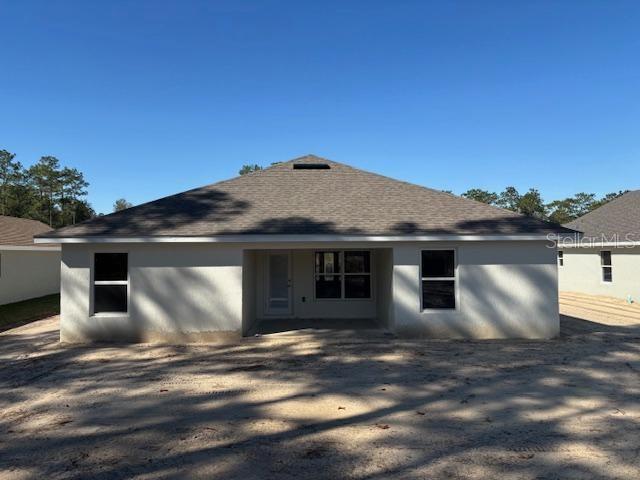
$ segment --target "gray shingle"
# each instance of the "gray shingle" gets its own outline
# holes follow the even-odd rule
[[[340,163],[309,155],[249,174],[164,198],[56,231],[50,237],[115,236],[208,236],[238,234],[342,234],[365,235],[470,234],[521,234],[563,232],[562,227],[460,197],[356,169]],[[327,163],[330,170],[294,169],[293,164]]]
[[[565,225],[566,227],[584,232],[584,238],[600,239],[603,235],[608,238],[618,236],[619,240],[625,240],[627,238],[632,241],[640,241],[640,190],[636,190],[628,192],[621,196],[587,214]]]
[[[18,218],[9,216],[4,216],[0,215],[0,245],[15,246],[34,246],[33,238],[36,234],[40,234],[52,230],[49,226],[41,222],[35,220]],[[47,246],[42,243],[37,246]]]

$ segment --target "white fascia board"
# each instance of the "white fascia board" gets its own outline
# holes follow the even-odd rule
[[[614,247],[632,248],[633,247],[640,246],[640,242],[629,241],[617,242],[590,242],[586,240],[585,241],[576,243],[566,243],[558,242],[558,249],[587,248]]]
[[[96,243],[108,244],[113,243],[278,243],[301,242],[400,242],[449,241],[549,241],[549,236],[542,234],[535,235],[423,235],[413,236],[409,235],[389,236],[339,235],[226,235],[202,237],[176,236],[152,236],[130,237],[104,236],[82,237],[64,237],[36,238],[34,243],[73,243],[77,244]]]
[[[20,246],[4,245],[0,245],[0,250],[9,251],[60,251],[61,247],[59,245],[51,246]],[[58,242],[40,242],[36,239],[34,243],[60,243]]]

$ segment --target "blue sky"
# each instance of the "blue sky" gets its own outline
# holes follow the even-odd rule
[[[539,188],[548,201],[582,191],[599,193],[640,186],[640,2],[634,1],[290,1],[76,1],[0,1],[2,40],[0,47],[0,147],[12,151],[27,166],[43,155],[53,155],[84,172],[91,184],[89,199],[98,212],[108,212],[119,196],[138,203],[234,176],[243,163],[265,164],[313,153],[408,181],[460,193],[471,187],[499,190],[508,185]]]

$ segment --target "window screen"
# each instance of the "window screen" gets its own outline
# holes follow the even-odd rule
[[[128,255],[125,253],[95,253],[94,258],[94,313],[126,313],[128,301]]]
[[[315,285],[316,299],[366,299],[371,298],[371,260],[369,251],[350,251],[331,251],[315,253]]]
[[[601,258],[602,274],[602,281],[608,283],[612,282],[613,278],[612,273],[612,258],[611,251],[600,251]]]
[[[423,250],[421,255],[422,309],[456,309],[455,250]]]

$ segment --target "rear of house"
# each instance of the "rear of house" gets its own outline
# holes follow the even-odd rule
[[[34,235],[49,231],[50,227],[38,221],[7,216],[0,216],[0,305],[8,304],[60,292],[60,268],[61,250],[59,245],[34,244]]]
[[[448,194],[380,176],[314,156],[306,156],[254,173],[168,197],[41,236],[40,240],[62,244],[62,269],[61,340],[75,342],[96,340],[161,341],[212,341],[272,330],[275,325],[335,326],[381,328],[406,337],[455,338],[551,338],[559,332],[556,251],[546,238],[558,229],[550,224]]]
[[[558,252],[559,276],[559,289],[563,291],[609,296],[640,301],[640,190],[631,191],[574,221],[565,226],[583,232],[579,238],[569,238],[567,242],[560,245]]]

